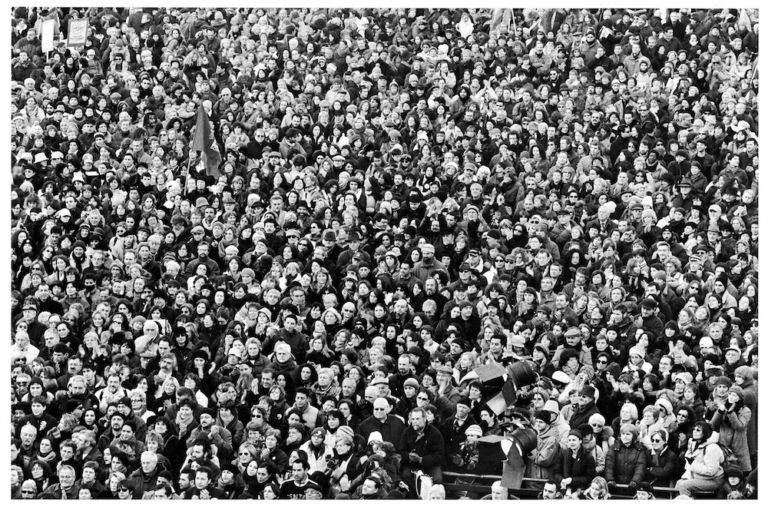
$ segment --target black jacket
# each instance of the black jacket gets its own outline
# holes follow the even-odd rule
[[[445,451],[444,440],[439,430],[433,425],[426,425],[423,434],[420,438],[417,433],[412,427],[408,427],[401,437],[399,444],[398,452],[401,454],[403,467],[420,468],[427,470],[438,466],[443,467],[445,464]],[[410,452],[414,452],[422,458],[420,465],[413,465],[408,457]]]
[[[580,447],[575,458],[573,456],[571,450],[563,451],[562,470],[562,475],[558,481],[564,478],[571,478],[570,488],[574,490],[587,488],[596,474],[596,464],[594,456],[587,452],[585,452],[583,447]]]
[[[646,458],[644,445],[635,440],[630,446],[626,446],[617,439],[613,447],[606,454],[605,475],[606,481],[622,484],[627,484],[631,482],[639,483],[643,481],[645,476]]]
[[[368,417],[360,423],[357,432],[367,441],[371,432],[377,431],[381,433],[383,441],[391,442],[394,446],[398,444],[406,427],[405,423],[396,416],[389,415],[385,423],[381,422],[373,416]]]
[[[679,478],[680,466],[678,457],[672,449],[666,446],[660,455],[656,455],[650,450],[646,450],[646,473],[645,480],[653,485],[662,486],[669,486],[671,481],[675,481]]]

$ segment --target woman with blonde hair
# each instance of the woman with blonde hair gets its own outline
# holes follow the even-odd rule
[[[613,421],[611,425],[614,432],[613,437],[619,437],[621,428],[626,424],[635,424],[637,421],[639,416],[637,406],[630,402],[625,402],[621,408],[619,414]]]
[[[611,495],[609,493],[607,480],[601,476],[596,476],[592,481],[589,487],[580,494],[577,499],[596,500],[602,500],[609,499]]]

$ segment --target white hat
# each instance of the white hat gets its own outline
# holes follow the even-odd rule
[[[380,432],[376,431],[374,431],[370,433],[368,437],[367,442],[369,444],[374,441],[376,441],[383,442],[383,438]]]
[[[554,381],[564,384],[568,384],[572,381],[571,380],[569,376],[563,372],[558,370],[553,373],[551,379]]]

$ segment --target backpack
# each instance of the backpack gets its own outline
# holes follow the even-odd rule
[[[724,473],[730,470],[742,471],[740,459],[730,447],[725,446],[718,444],[723,454],[723,459],[721,462],[721,466],[724,471]]]

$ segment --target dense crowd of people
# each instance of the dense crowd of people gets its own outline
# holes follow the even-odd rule
[[[503,475],[484,498],[515,498],[515,476],[545,499],[654,498],[662,486],[680,497],[755,498],[757,494],[758,26],[756,10],[630,9],[148,9],[19,7],[12,10],[12,301],[12,497],[22,499],[272,499],[479,498],[488,492],[481,474]],[[534,372],[536,381],[499,396],[483,370],[522,362]],[[521,468],[510,460],[516,431],[536,431]],[[78,18],[89,21],[83,46],[67,31]],[[53,48],[43,48],[42,34],[53,26]],[[465,491],[446,490],[449,472]]]

